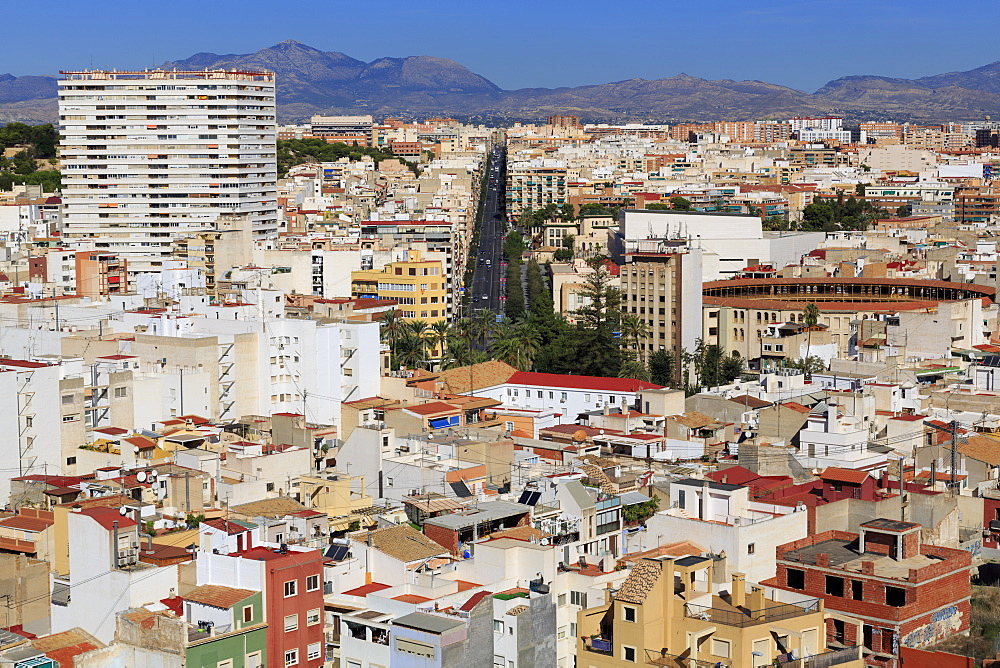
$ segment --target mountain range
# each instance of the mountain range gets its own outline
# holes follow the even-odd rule
[[[453,60],[429,56],[379,59],[366,63],[339,52],[324,52],[291,39],[249,54],[198,53],[186,59],[163,63],[162,68],[193,70],[223,68],[272,70],[277,73],[279,121],[301,121],[316,113],[389,115],[410,118],[440,115],[499,124],[515,120],[538,121],[551,114],[573,114],[592,122],[623,121],[644,122],[735,120],[833,114],[861,120],[886,119],[924,122],[980,119],[986,115],[1000,115],[1000,61],[967,71],[908,79],[867,75],[842,77],[829,82],[813,93],[761,81],[708,80],[682,74],[660,79],[632,79],[588,86],[505,90]],[[51,122],[57,119],[56,77],[1,74],[0,79],[0,121]]]

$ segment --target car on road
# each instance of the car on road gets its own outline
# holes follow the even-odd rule
[[[484,301],[488,301],[489,299],[489,294],[485,293],[481,295],[481,299]]]
[[[486,265],[487,267],[491,266],[491,261],[490,259],[486,259]]]

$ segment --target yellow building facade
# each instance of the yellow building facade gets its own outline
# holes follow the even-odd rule
[[[450,315],[451,297],[449,293],[447,277],[441,260],[423,260],[420,251],[409,250],[405,260],[388,263],[380,270],[362,270],[352,272],[352,297],[357,298],[374,298],[395,300],[398,304],[399,315],[405,320],[421,320],[431,323],[447,319]]]
[[[689,556],[678,559],[666,557],[641,559],[608,603],[578,612],[577,664],[578,668],[623,668],[640,664],[677,668],[760,667],[785,663],[796,666],[807,665],[801,660],[822,655],[823,662],[815,665],[863,668],[859,647],[827,649],[823,600],[814,599],[793,603],[780,603],[766,597],[763,588],[753,586],[748,593],[744,575],[736,572],[729,581],[725,576],[725,559],[711,556]]]

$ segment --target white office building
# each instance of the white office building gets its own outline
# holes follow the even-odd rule
[[[60,158],[63,175],[63,238],[126,256],[131,274],[160,270],[174,240],[211,227],[220,213],[248,215],[257,237],[276,235],[278,227],[275,104],[275,80],[271,72],[217,71],[186,72],[149,70],[63,72],[59,85],[59,110],[61,122]]]

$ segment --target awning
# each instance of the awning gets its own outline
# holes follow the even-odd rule
[[[443,428],[448,426],[449,422],[448,418],[437,418],[429,420],[429,424],[430,428],[435,429]]]

